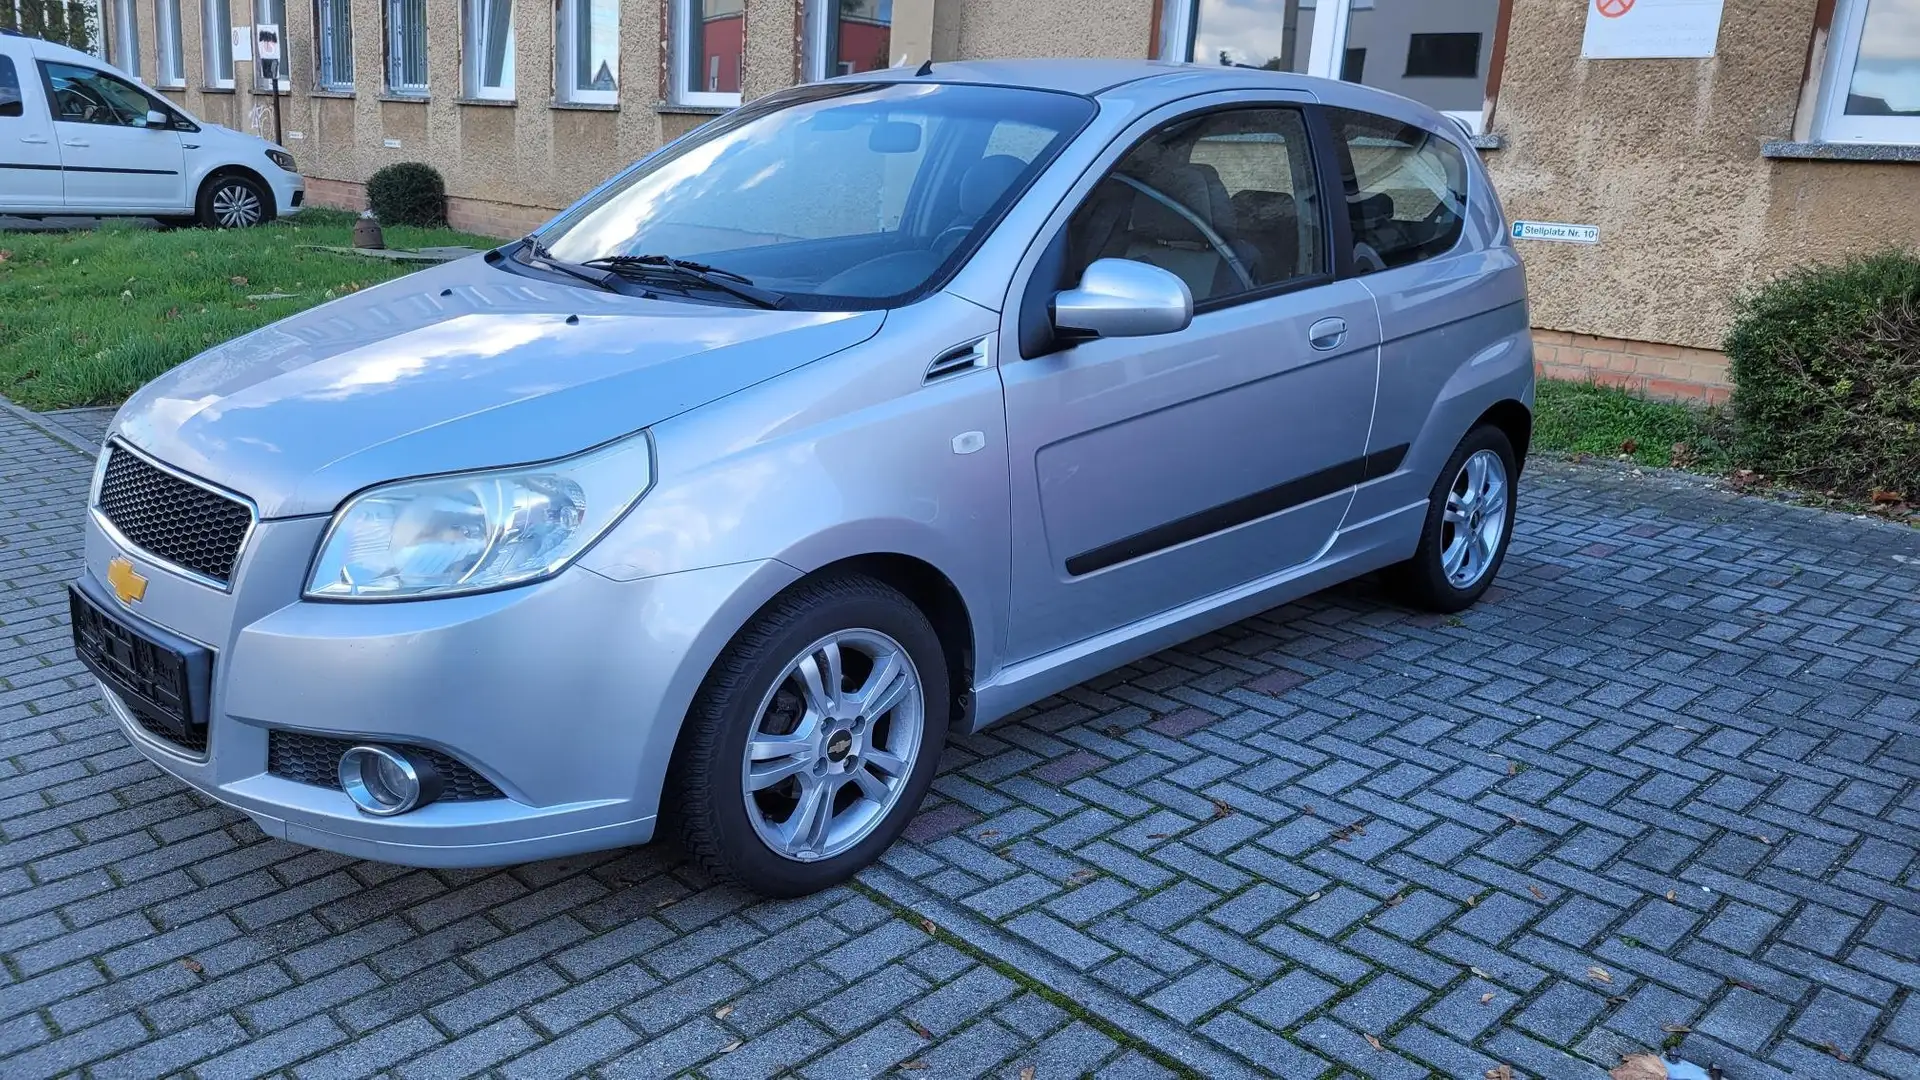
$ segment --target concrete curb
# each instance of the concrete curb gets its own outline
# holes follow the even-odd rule
[[[33,427],[89,458],[97,457],[100,448],[97,444],[92,444],[42,415],[17,404],[0,395],[0,410],[14,415]]]

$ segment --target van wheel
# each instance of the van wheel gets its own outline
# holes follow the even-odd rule
[[[710,672],[687,716],[662,809],[662,818],[675,819],[685,847],[709,872],[771,897],[799,897],[843,882],[874,861],[899,836],[927,793],[946,739],[951,698],[942,644],[926,616],[900,592],[869,577],[851,576],[801,583],[778,598],[733,640]]]
[[[1485,423],[1468,433],[1444,467],[1432,492],[1419,546],[1412,558],[1392,569],[1400,589],[1411,604],[1447,614],[1470,607],[1487,591],[1499,570],[1510,542],[1518,492],[1514,480],[1518,474],[1511,442],[1501,429]]]
[[[240,174],[223,174],[204,185],[199,197],[197,218],[200,224],[209,228],[239,228],[257,226],[273,220],[274,212],[270,193],[258,182]]]

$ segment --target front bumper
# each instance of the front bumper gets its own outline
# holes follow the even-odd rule
[[[292,173],[277,169],[269,169],[269,184],[273,192],[276,216],[284,216],[292,213],[304,204],[305,196],[304,177],[298,173]]]
[[[760,601],[795,577],[782,563],[749,563],[616,583],[578,566],[537,585],[480,595],[398,603],[319,603],[301,600],[297,592],[326,520],[311,518],[259,522],[245,546],[229,592],[186,577],[113,539],[89,517],[86,573],[104,582],[110,558],[127,557],[148,581],[145,596],[124,611],[214,650],[206,753],[198,755],[147,731],[111,692],[104,696],[135,747],[167,772],[253,818],[269,835],[354,856],[420,866],[494,866],[645,842],[652,836],[665,771],[681,718],[714,656]],[[269,731],[280,728],[345,739],[426,746],[455,755],[498,786],[506,798],[434,803],[392,819],[363,815],[340,790],[286,779],[268,772]]]

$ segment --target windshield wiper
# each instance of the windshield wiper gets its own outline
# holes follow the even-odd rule
[[[664,255],[614,255],[587,260],[582,266],[610,271],[617,274],[665,272],[732,295],[764,309],[775,309],[783,306],[786,299],[782,294],[754,286],[751,279],[737,273],[700,263]]]
[[[606,291],[625,294],[624,290],[614,284],[618,276],[608,270],[556,259],[537,238],[536,234],[529,234],[521,240],[528,265],[538,265],[580,280]]]

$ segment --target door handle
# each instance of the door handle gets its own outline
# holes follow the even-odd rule
[[[76,139],[69,139],[64,141],[64,145],[72,147],[89,147],[90,143],[84,140]]]
[[[20,137],[20,142],[31,144],[45,144],[50,141],[45,135],[26,135]]]
[[[1309,329],[1309,340],[1312,347],[1319,351],[1329,351],[1336,348],[1345,340],[1349,327],[1343,318],[1333,317],[1320,320]]]

